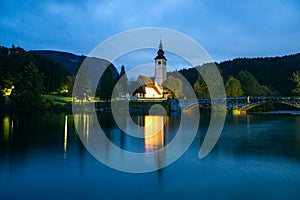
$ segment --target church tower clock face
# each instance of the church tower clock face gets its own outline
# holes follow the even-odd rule
[[[155,82],[160,86],[162,86],[163,83],[166,79],[166,73],[167,75],[166,66],[166,62],[167,60],[165,56],[164,57],[163,45],[162,47],[162,43],[160,40],[159,49],[157,52],[157,56],[155,58]]]

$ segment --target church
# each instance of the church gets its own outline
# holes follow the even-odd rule
[[[154,60],[155,60],[155,67],[154,65],[155,73],[153,78],[144,75],[140,75],[135,83],[135,88],[137,88],[133,94],[133,97],[137,99],[161,99],[165,98],[165,94],[163,88],[163,82],[166,81],[167,75],[167,69],[166,62],[167,60],[164,54],[162,43],[160,40],[159,49],[157,52],[157,55]]]

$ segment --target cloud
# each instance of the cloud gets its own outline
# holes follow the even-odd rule
[[[249,1],[217,0],[204,0],[200,1],[190,0],[173,1],[169,0],[163,1],[108,0],[62,1],[54,0],[32,1],[0,1],[0,45],[9,46],[14,43],[27,49],[53,49],[72,52],[79,54],[88,54],[98,43],[115,34],[130,29],[142,27],[156,26],[174,29],[190,36],[200,43],[215,59],[222,60],[237,57],[282,55],[299,51],[300,47],[300,2],[296,0],[287,1],[281,0],[268,0],[264,1],[258,0]]]

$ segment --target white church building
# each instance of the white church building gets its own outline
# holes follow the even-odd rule
[[[167,60],[164,54],[162,43],[160,40],[159,49],[157,52],[157,56],[155,58],[155,68],[154,66],[155,72],[154,77],[153,79],[149,77],[144,75],[140,75],[135,83],[135,88],[137,88],[133,94],[133,98],[134,97],[138,99],[161,99],[165,98],[164,93],[163,86],[163,82],[166,81],[167,77],[167,69],[166,62]]]

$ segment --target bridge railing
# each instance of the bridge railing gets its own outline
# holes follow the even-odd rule
[[[300,97],[294,97],[296,96],[288,97],[272,97],[264,96],[258,97],[244,96],[242,97],[237,97],[217,98],[213,99],[215,103],[217,103],[221,105],[226,105],[227,109],[231,109],[234,107],[239,107],[241,108],[246,106],[258,104],[263,103],[274,102],[283,103],[297,107],[300,107]],[[198,98],[200,99],[190,100],[183,100],[185,99],[180,100],[179,99],[184,107],[189,107],[197,104],[201,104],[206,105],[211,104],[212,99],[208,98]]]

